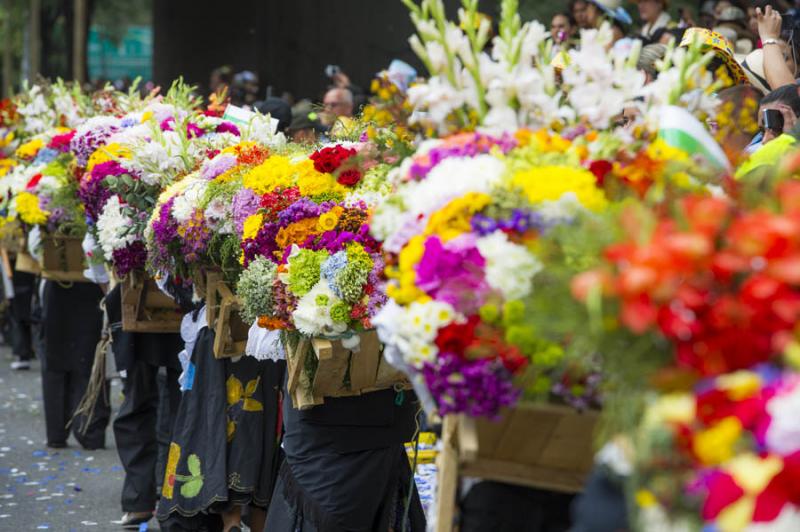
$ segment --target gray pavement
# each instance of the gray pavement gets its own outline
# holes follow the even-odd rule
[[[71,436],[67,449],[54,450],[46,448],[41,385],[38,362],[28,371],[13,371],[9,369],[8,347],[0,347],[0,531],[50,530],[55,531],[114,531],[119,529],[110,522],[121,517],[119,498],[124,473],[116,453],[111,426],[107,431],[106,450],[84,451]],[[119,407],[121,386],[114,380],[111,392],[114,414]],[[150,530],[157,529],[156,520],[150,520]]]

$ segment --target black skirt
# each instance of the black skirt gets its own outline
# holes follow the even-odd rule
[[[419,498],[413,483],[410,465],[402,443],[412,440],[415,427],[414,418],[417,408],[414,394],[399,395],[391,389],[355,397],[326,399],[325,404],[305,411],[296,410],[286,401],[284,405],[284,450],[285,456],[267,518],[266,530],[284,532],[332,532],[347,531],[370,532],[401,531],[407,507],[407,531],[425,531],[425,518]]]
[[[213,353],[214,332],[204,327],[198,334],[192,358],[194,375],[189,388],[183,394],[173,430],[161,498],[156,515],[166,530],[196,530],[206,528],[209,515],[223,511],[235,504],[250,504],[265,508],[269,506],[281,457],[280,385],[285,374],[285,362],[259,361],[250,357],[243,357],[236,362],[215,359]]]

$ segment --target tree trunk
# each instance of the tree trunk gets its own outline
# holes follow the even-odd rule
[[[28,78],[30,82],[34,82],[41,71],[41,17],[41,0],[30,0],[29,28],[28,53]]]
[[[74,0],[72,43],[72,75],[75,80],[83,85],[87,80],[87,63],[86,65],[87,53],[86,47],[87,41],[87,35],[88,13],[87,0]]]

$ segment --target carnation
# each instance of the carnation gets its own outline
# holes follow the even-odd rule
[[[543,267],[540,261],[525,248],[509,241],[507,236],[504,232],[498,231],[488,236],[479,239],[476,244],[481,254],[486,261],[485,272],[486,279],[490,286],[501,293],[506,300],[521,299],[529,295],[532,289],[533,278]]]
[[[112,258],[114,250],[123,248],[133,243],[136,239],[135,233],[128,231],[132,223],[130,217],[126,215],[123,203],[118,195],[112,195],[106,203],[97,221],[98,237],[99,243],[108,261]]]
[[[331,308],[339,302],[335,295],[324,281],[320,281],[298,300],[296,308],[292,314],[294,325],[299,332],[307,336],[328,335],[341,334],[347,330],[347,325],[333,320],[331,316]]]

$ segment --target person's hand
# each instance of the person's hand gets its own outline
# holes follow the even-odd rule
[[[769,142],[781,134],[789,132],[794,128],[798,121],[797,117],[792,108],[785,104],[776,102],[762,106],[762,114],[764,109],[772,109],[780,111],[783,117],[784,124],[782,131],[774,131],[770,129],[765,129],[764,132],[763,142],[765,143]]]
[[[346,88],[350,86],[350,79],[344,72],[340,71],[332,76],[332,81],[334,86],[338,88]]]
[[[771,6],[767,6],[762,12],[761,8],[756,8],[756,15],[757,19],[759,36],[762,41],[769,39],[779,39],[782,25],[782,18],[779,12],[773,10]]]

